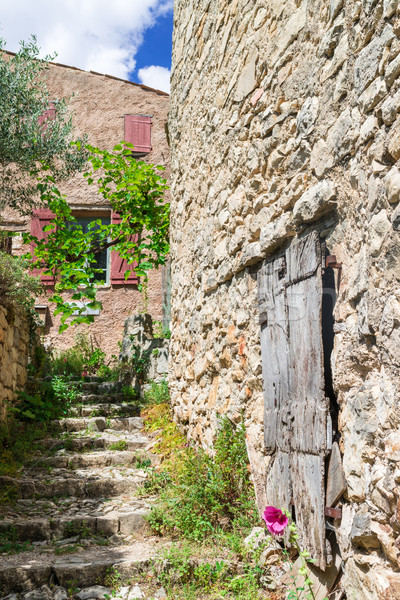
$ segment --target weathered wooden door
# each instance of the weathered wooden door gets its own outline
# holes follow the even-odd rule
[[[324,465],[327,449],[327,433],[328,403],[324,391],[323,349],[321,328],[322,310],[322,269],[321,246],[318,234],[314,233],[292,243],[284,255],[264,264],[258,274],[258,293],[261,329],[261,341],[264,393],[264,429],[266,452],[271,455],[266,484],[268,503],[283,508],[290,508],[294,505],[296,520],[304,546],[308,549],[321,569],[326,568]]]

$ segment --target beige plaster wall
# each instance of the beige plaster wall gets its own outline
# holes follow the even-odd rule
[[[146,87],[103,75],[51,63],[49,69],[46,73],[46,81],[51,97],[55,98],[68,97],[75,137],[86,135],[90,144],[110,150],[116,144],[124,139],[124,114],[152,115],[152,150],[143,160],[166,168],[165,177],[169,178],[169,151],[165,130],[169,101],[167,94]],[[135,286],[103,286],[97,297],[103,302],[104,310],[90,327],[80,327],[90,332],[108,354],[118,354],[118,341],[122,340],[124,319],[144,309],[143,298]],[[88,186],[82,174],[78,174],[69,180],[59,185],[60,190],[65,193],[71,206],[78,210],[106,208],[102,197],[96,193],[94,186]],[[59,349],[70,347],[74,343],[77,327],[70,328],[60,336],[58,332],[59,318],[54,317],[50,306],[50,315],[47,322],[45,343]],[[148,290],[148,311],[156,321],[162,319],[162,291],[161,269],[150,274]],[[29,222],[17,214],[4,213],[2,227],[17,231],[29,227]],[[21,252],[20,243],[17,238],[14,242],[14,252]],[[46,298],[40,298],[37,303],[46,304]]]
[[[220,412],[237,421],[244,409],[249,451],[260,507],[265,503],[264,481],[270,459],[263,451],[263,392],[256,278],[260,263],[306,232],[316,229],[343,267],[340,279],[336,274],[335,341],[332,359],[333,382],[340,409],[341,450],[348,490],[342,499],[343,519],[335,524],[345,575],[346,597],[367,600],[400,598],[400,463],[400,379],[400,207],[400,14],[397,0],[274,0],[265,3],[254,0],[176,0],[170,123],[172,157],[172,325],[170,377],[175,415],[191,438],[206,447],[211,444]]]

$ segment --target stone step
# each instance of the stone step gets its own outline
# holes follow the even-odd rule
[[[96,392],[98,389],[100,382],[96,381],[83,381],[81,385],[82,389],[83,390],[87,391]]]
[[[101,437],[99,437],[94,433],[90,435],[72,437],[70,436],[63,439],[53,438],[49,438],[42,440],[38,445],[48,451],[55,451],[64,448],[73,452],[85,452],[102,449],[113,448],[124,450],[133,450],[146,448],[149,443],[149,439],[140,433],[131,434],[123,431],[119,432],[102,432]]]
[[[143,419],[139,417],[94,417],[92,418],[69,418],[61,419],[52,423],[53,426],[60,431],[71,432],[83,431],[87,430],[95,432],[102,432],[105,430],[118,431],[139,432],[143,427]]]
[[[124,402],[128,400],[122,392],[116,392],[112,393],[81,393],[76,396],[76,402],[85,404],[106,403],[117,403]]]
[[[48,520],[54,520],[64,518],[69,521],[75,517],[94,518],[107,516],[110,513],[133,512],[139,509],[147,509],[151,506],[152,498],[140,499],[134,494],[124,494],[111,498],[78,498],[74,497],[66,498],[62,497],[49,499],[18,499],[11,505],[6,505],[2,504],[0,507],[0,521],[23,521],[47,519]]]
[[[108,573],[113,569],[120,574],[122,578],[136,577],[151,570],[151,561],[156,555],[157,549],[162,546],[151,541],[135,541],[134,545],[109,547],[105,548],[93,547],[83,551],[63,556],[45,552],[24,552],[17,555],[2,557],[0,564],[0,588],[2,596],[12,593],[26,592],[44,585],[61,585],[66,588],[75,587],[83,587],[103,584]]]
[[[81,389],[84,391],[89,391],[94,393],[103,394],[115,393],[120,391],[122,386],[121,382],[115,381],[101,381],[92,379],[92,381],[83,381],[81,384]]]
[[[105,512],[110,507],[108,502],[101,502],[106,509],[93,505],[91,510],[87,505],[82,507],[78,514],[68,514],[68,508],[64,509],[62,516],[54,509],[49,516],[40,518],[19,514],[16,519],[6,515],[0,522],[0,536],[4,539],[11,539],[15,541],[36,543],[44,541],[48,543],[47,547],[51,548],[52,541],[78,538],[73,541],[84,539],[89,540],[97,537],[106,541],[109,537],[119,534],[126,536],[134,534],[144,528],[146,524],[145,518],[150,512],[149,506],[137,501],[131,503],[125,503],[111,511]],[[29,512],[33,513],[35,507],[31,506]]]
[[[128,416],[140,416],[140,407],[134,404],[122,403],[115,404],[111,403],[102,403],[100,404],[89,404],[81,406],[71,406],[68,416],[69,418],[82,417],[88,418],[92,417],[103,416],[107,417],[110,416],[117,416],[121,417]]]
[[[25,476],[19,479],[5,476],[0,477],[0,489],[7,490],[8,496],[26,499],[35,498],[71,497],[78,498],[100,498],[117,496],[134,492],[146,477],[146,472],[123,466],[120,471],[115,467],[104,467],[96,471],[95,469],[91,470],[72,471],[64,469],[55,469],[51,474],[41,473],[37,476],[29,478]]]
[[[33,463],[29,469],[41,469],[45,467],[76,469],[95,467],[106,467],[114,465],[126,465],[141,468],[154,464],[158,464],[159,458],[154,454],[137,451],[126,451],[111,450],[102,452],[100,451],[83,454],[81,453],[73,454],[63,452],[56,455],[40,458]]]

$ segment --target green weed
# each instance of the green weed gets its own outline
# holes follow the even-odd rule
[[[143,403],[146,405],[151,405],[168,404],[170,399],[168,383],[166,380],[162,380],[162,381],[158,383],[154,382],[149,382],[148,389],[144,392],[143,397]]]
[[[77,544],[72,544],[68,545],[55,548],[54,553],[57,555],[72,554],[77,552],[77,551],[82,547]]]
[[[171,546],[160,558],[155,560],[155,570],[159,581],[167,591],[168,599],[193,600],[200,598],[209,599],[226,598],[232,600],[253,600],[260,597],[261,580],[263,572],[256,564],[239,564],[235,561],[216,559],[209,557],[201,557],[204,552],[204,547],[185,544]]]
[[[139,398],[138,399],[138,394],[136,390],[129,385],[126,385],[122,387],[121,392],[124,396],[124,399],[128,402],[137,402]]]
[[[41,423],[21,422],[14,420],[9,421],[0,425],[0,475],[12,476],[16,476],[23,465],[33,461],[36,453],[39,449],[40,441],[47,436],[50,430],[49,426]],[[5,497],[7,502],[16,493],[8,486],[3,486],[0,495],[0,503]]]
[[[244,534],[250,527],[259,521],[255,506],[254,492],[250,477],[245,439],[245,428],[240,424],[237,428],[226,418],[221,418],[220,427],[215,440],[213,455],[209,455],[204,450],[187,447],[181,448],[173,463],[168,464],[158,472],[151,472],[146,485],[153,491],[161,491],[160,502],[150,513],[149,522],[155,531],[162,534],[168,533],[181,534],[186,538],[199,541],[221,533],[238,531]]]
[[[16,416],[20,421],[37,421],[44,422],[60,418],[67,415],[70,405],[76,400],[79,388],[79,384],[71,381],[60,375],[61,376],[54,376],[50,381],[32,380],[28,381],[26,390],[18,393],[18,402],[9,406],[9,413]]]
[[[14,526],[9,531],[4,533],[0,533],[0,554],[14,554],[31,550],[32,546],[31,542],[27,541],[19,541],[17,538],[17,532]]]
[[[128,445],[127,441],[123,440],[119,440],[121,441],[115,442],[113,443],[108,446],[108,449],[114,451],[122,451],[127,450],[128,446]]]
[[[153,337],[156,338],[169,339],[171,336],[171,332],[168,326],[164,326],[161,321],[153,321]]]
[[[122,585],[122,576],[115,567],[109,567],[106,571],[103,582],[104,586],[108,587],[114,591],[118,591]]]

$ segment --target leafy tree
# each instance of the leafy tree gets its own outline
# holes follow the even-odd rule
[[[15,257],[5,252],[0,251],[0,304],[6,308],[21,308],[29,313],[34,304],[34,297],[43,292],[43,288],[38,278],[30,276],[28,272],[29,264],[27,260],[20,257]]]
[[[55,180],[65,179],[75,172],[82,169],[87,159],[84,145],[71,146],[72,134],[71,116],[68,112],[66,100],[51,98],[46,87],[45,72],[48,67],[48,61],[55,57],[48,56],[44,59],[39,59],[39,49],[34,35],[28,43],[21,42],[20,51],[14,56],[4,53],[4,41],[0,39],[0,205],[0,209],[8,206],[16,209],[23,214],[31,211],[34,201],[38,176],[43,173],[43,164]],[[50,118],[43,118],[50,105],[51,101],[55,109]]]
[[[103,224],[100,219],[92,223],[85,232],[74,217],[65,198],[58,189],[51,174],[42,176],[37,186],[42,204],[48,206],[55,216],[50,224],[45,227],[47,238],[41,240],[29,233],[24,234],[24,241],[35,244],[33,268],[44,268],[46,274],[54,274],[56,278],[55,290],[49,300],[56,304],[55,314],[62,314],[60,333],[71,324],[93,321],[94,317],[83,314],[86,309],[77,307],[76,301],[85,302],[87,307],[94,309],[103,307],[96,297],[97,286],[101,269],[96,268],[96,255],[105,249],[113,247],[134,269],[137,275],[146,281],[149,270],[165,263],[169,248],[169,204],[164,201],[164,194],[167,188],[166,181],[156,172],[165,168],[132,159],[132,145],[124,142],[115,146],[112,153],[92,146],[86,146],[90,168],[85,174],[88,184],[97,186],[99,192],[120,218],[119,223]],[[71,303],[61,294],[72,290]],[[124,276],[129,277],[130,270]],[[27,258],[33,257],[28,253]]]

